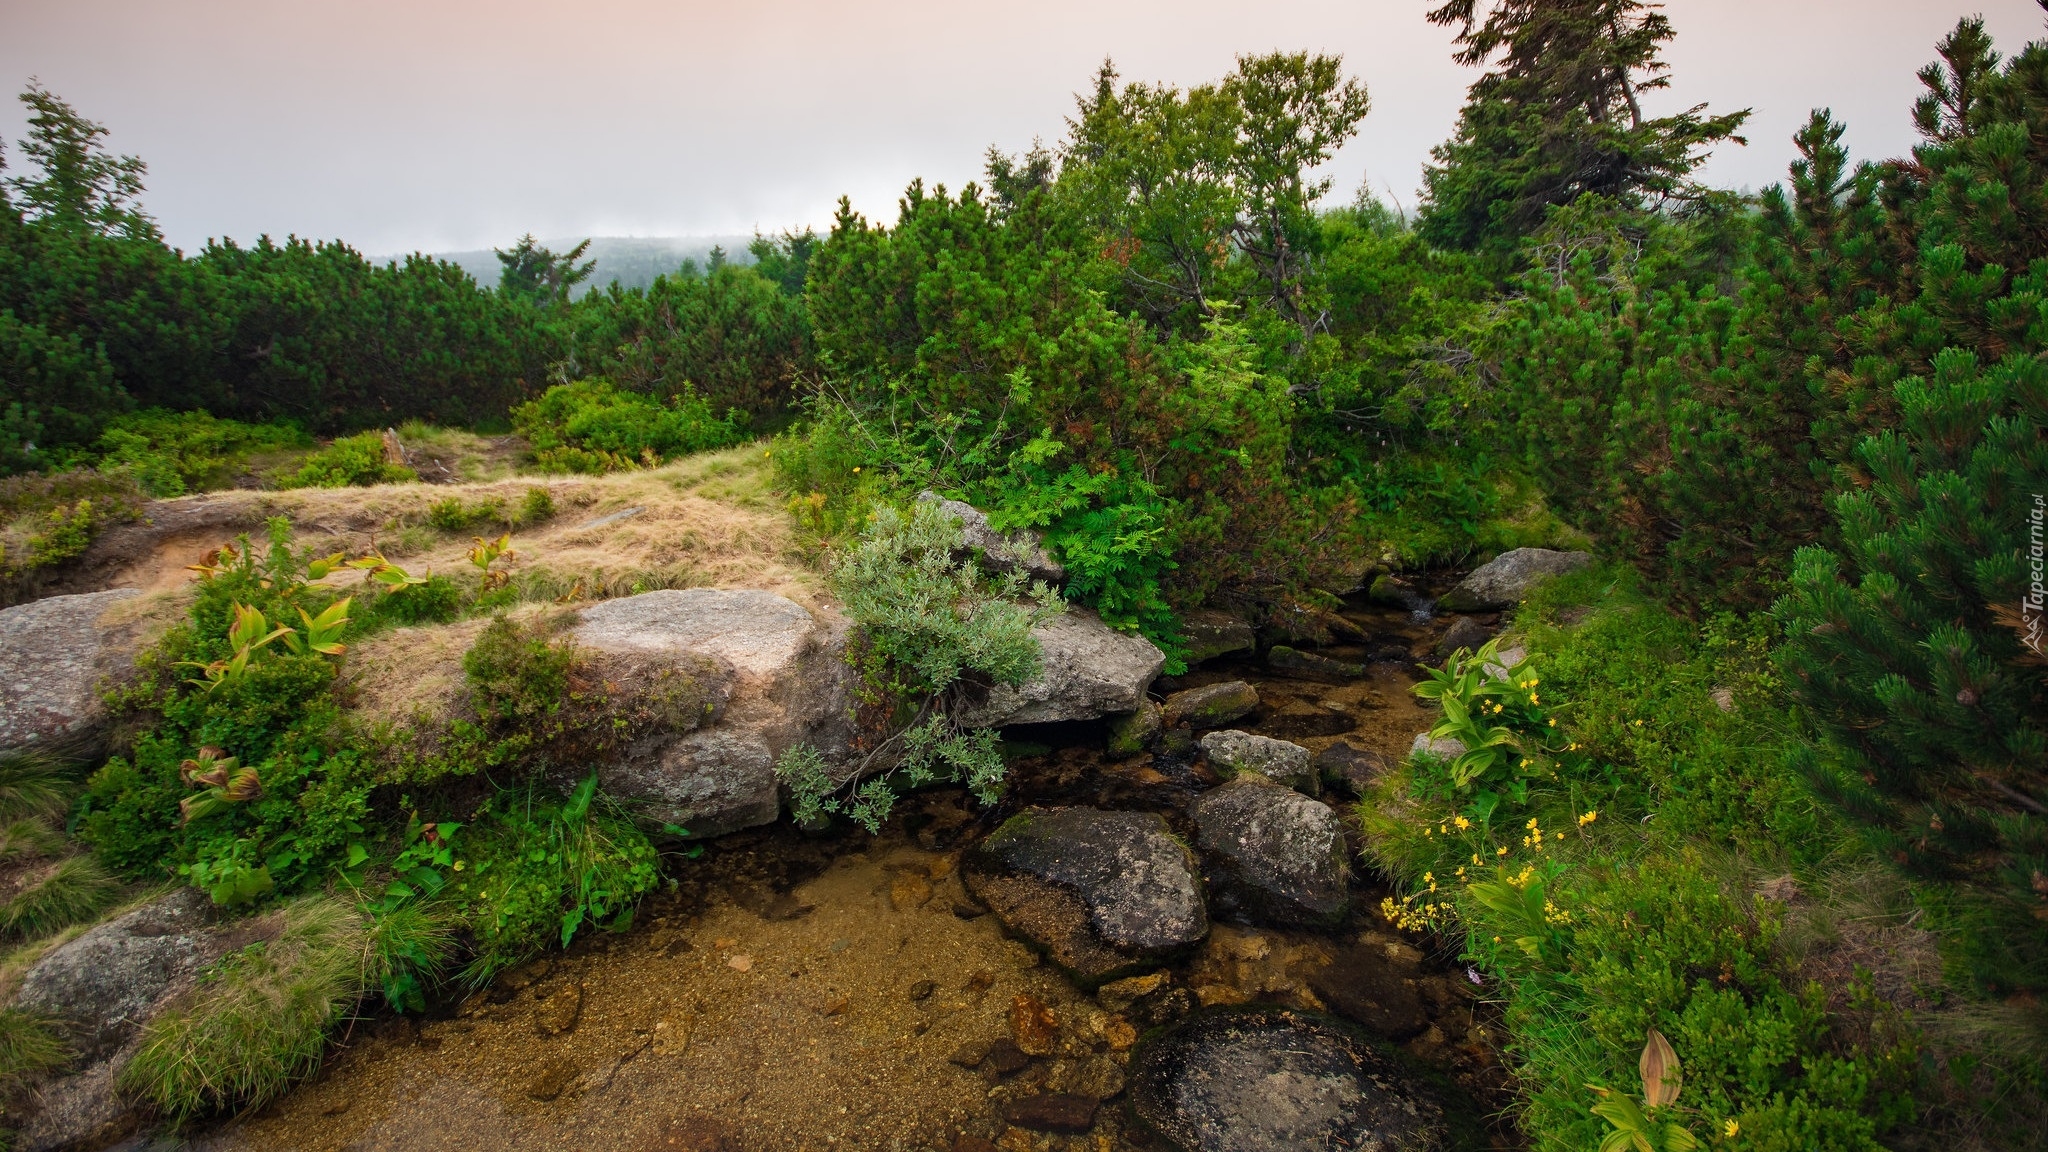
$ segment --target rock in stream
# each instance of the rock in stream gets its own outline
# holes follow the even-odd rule
[[[1329,1018],[1283,1009],[1215,1009],[1197,1015],[1139,1046],[1132,1061],[1129,1088],[1132,1109],[1138,1119],[1183,1152],[1296,1152],[1303,1149],[1345,1148],[1386,1152],[1433,1152],[1443,1146],[1442,1109],[1359,1034]]]
[[[1208,917],[1193,853],[1172,835],[1159,814],[1072,808],[1031,808],[1011,818],[966,856],[964,877],[969,888],[1012,931],[1033,943],[1085,988],[1161,963],[1198,942],[1208,931]]]

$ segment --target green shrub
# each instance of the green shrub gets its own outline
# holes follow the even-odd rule
[[[232,486],[246,468],[251,455],[312,446],[302,429],[288,424],[257,425],[215,418],[205,411],[173,412],[157,408],[114,417],[94,446],[98,468],[105,473],[130,476],[150,496],[162,498]]]
[[[315,487],[335,488],[415,481],[418,475],[404,465],[387,462],[382,433],[371,431],[335,440],[308,459],[293,473],[280,479],[276,486],[283,489]]]
[[[463,976],[472,984],[484,984],[497,973],[546,948],[566,946],[585,925],[627,926],[639,898],[658,882],[657,852],[630,819],[597,793],[594,773],[563,799],[550,798],[538,786],[496,794],[468,828],[451,894],[476,947]]]
[[[421,582],[388,590],[374,600],[370,606],[370,614],[400,625],[415,625],[450,622],[461,616],[466,600],[466,593],[452,578],[441,575],[430,575]]]
[[[747,438],[740,413],[731,410],[722,420],[686,385],[664,405],[638,393],[621,390],[602,378],[552,386],[540,397],[513,409],[514,428],[528,439],[538,464],[547,471],[597,473],[655,465],[670,459],[743,442]]]
[[[137,1052],[120,1076],[120,1084],[177,1123],[208,1113],[261,1106],[318,1067],[329,1029],[351,1009],[362,992],[369,941],[363,919],[342,901],[316,894],[286,904],[275,913],[276,933],[229,954],[201,974],[197,985],[185,999],[160,1013],[144,1027]]]
[[[995,685],[1019,686],[1039,671],[1039,650],[1030,630],[1065,609],[1056,592],[1040,583],[1027,591],[1022,573],[991,580],[971,559],[954,559],[963,546],[963,526],[934,502],[918,502],[907,516],[888,506],[878,507],[868,528],[831,574],[832,588],[859,629],[860,642],[851,655],[865,672],[867,703],[888,715],[907,714],[908,721],[884,735],[835,783],[815,748],[794,747],[776,764],[777,774],[792,791],[792,816],[801,824],[841,812],[875,832],[892,811],[899,785],[913,788],[939,779],[964,780],[983,803],[995,802],[1005,770],[993,730],[967,730],[952,717]]]
[[[545,487],[535,485],[527,489],[514,520],[515,527],[543,523],[553,518],[556,513],[556,508],[549,490]]]

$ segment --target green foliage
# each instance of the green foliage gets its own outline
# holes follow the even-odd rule
[[[815,369],[809,323],[800,291],[815,238],[807,234],[781,242],[757,241],[773,259],[758,268],[723,263],[700,276],[694,269],[659,277],[646,289],[624,289],[616,285],[584,297],[567,316],[561,335],[569,371],[613,380],[626,391],[645,395],[660,403],[685,408],[697,396],[713,410],[738,410],[753,418],[771,417],[788,408],[798,383]]]
[[[576,287],[593,273],[595,261],[576,264],[591,246],[587,238],[565,253],[557,254],[538,244],[530,233],[521,237],[512,249],[496,251],[502,268],[497,289],[500,296],[539,310],[558,309],[567,306]]]
[[[150,497],[161,498],[230,487],[244,474],[252,455],[312,446],[302,431],[289,424],[256,425],[214,418],[205,411],[173,412],[158,408],[114,417],[91,448],[101,472],[131,476]]]
[[[1646,117],[1640,94],[1669,87],[1668,66],[1658,59],[1659,47],[1675,35],[1667,17],[1645,0],[1519,0],[1483,6],[1472,0],[1449,0],[1429,14],[1431,22],[1458,28],[1459,63],[1491,67],[1472,87],[1453,138],[1437,147],[1425,176],[1428,194],[1421,230],[1425,239],[1440,247],[1491,251],[1497,259],[1511,258],[1517,243],[1541,223],[1547,208],[1569,204],[1589,195],[1640,204],[1648,198],[1693,196],[1689,175],[1705,158],[1704,147],[1736,136],[1749,112],[1704,117],[1702,105],[1665,117]]]
[[[952,716],[996,686],[1020,686],[1039,671],[1039,650],[1030,630],[1065,609],[1056,592],[1039,582],[1027,590],[1021,572],[994,579],[982,574],[973,558],[955,559],[964,548],[962,525],[935,502],[917,502],[908,516],[887,505],[879,506],[855,546],[842,557],[830,579],[844,611],[860,629],[861,647],[853,654],[866,674],[868,702],[890,713],[908,709],[912,718],[873,746],[835,780],[817,749],[800,744],[776,762],[777,776],[792,790],[792,816],[805,825],[838,812],[874,831],[888,818],[899,790],[942,780],[965,781],[984,804],[996,801],[1005,769],[993,730],[964,728]]]
[[[480,813],[454,866],[458,874],[451,895],[477,947],[463,978],[478,985],[544,948],[565,946],[585,925],[598,924],[621,930],[628,925],[639,897],[653,889],[658,879],[656,851],[631,820],[596,792],[596,775],[585,778],[565,799],[555,800],[536,789],[498,794]]]
[[[284,489],[313,487],[336,488],[412,481],[419,478],[409,467],[387,461],[384,436],[375,430],[337,439],[305,461],[297,471],[280,479],[276,486]]]
[[[2042,509],[2048,497],[2048,328],[2040,320],[2048,276],[2034,229],[2048,221],[2048,149],[2037,129],[2048,117],[2048,43],[2033,43],[2001,69],[1980,20],[1965,20],[1941,45],[1944,62],[1922,72],[1929,92],[1915,111],[1923,136],[1912,166],[1888,174],[1889,222],[1915,255],[1894,286],[1844,323],[1860,353],[1844,392],[1875,397],[1877,410],[1893,414],[1841,463],[1856,480],[1832,500],[1838,544],[1798,552],[1790,590],[1776,610],[1787,634],[1784,671],[1840,756],[1808,762],[1817,789],[1863,829],[1874,848],[1919,878],[1961,887],[1987,924],[1963,949],[1974,978],[1993,990],[2048,988],[2048,725],[2048,660],[2043,657]]]
[[[366,929],[359,914],[333,897],[314,895],[290,902],[264,920],[269,935],[228,954],[202,973],[193,991],[145,1025],[135,1056],[120,1073],[120,1084],[178,1123],[209,1113],[261,1106],[316,1069],[325,1047],[327,1030],[355,1004],[363,984]]]
[[[597,473],[659,464],[669,459],[742,442],[747,438],[737,411],[715,419],[709,406],[685,383],[664,406],[642,394],[620,389],[604,378],[551,386],[544,395],[513,410],[514,427],[529,440],[540,468],[551,471]]]

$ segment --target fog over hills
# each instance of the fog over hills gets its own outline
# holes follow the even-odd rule
[[[730,262],[742,264],[753,262],[746,245],[754,238],[750,235],[669,237],[592,237],[584,259],[596,261],[592,276],[579,287],[578,296],[616,281],[624,288],[647,287],[657,275],[673,273],[690,260],[699,268],[706,266],[713,248],[722,248]],[[486,288],[497,284],[501,265],[493,249],[432,253],[435,257],[459,265]],[[545,238],[539,242],[557,253],[566,252],[584,237]]]

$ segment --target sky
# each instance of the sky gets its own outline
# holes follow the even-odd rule
[[[146,205],[173,244],[193,250],[215,236],[337,236],[372,254],[502,247],[521,234],[687,236],[828,225],[840,195],[870,217],[893,221],[897,197],[913,176],[954,187],[979,175],[985,150],[1057,143],[1078,92],[1107,56],[1125,78],[1190,85],[1220,78],[1239,54],[1285,49],[1336,53],[1372,93],[1373,110],[1327,171],[1343,201],[1368,180],[1376,193],[1412,209],[1430,147],[1450,134],[1473,71],[1451,62],[1450,33],[1423,20],[1432,0],[1010,0],[0,0],[0,80],[18,92],[32,76],[110,130],[111,147],[149,163]],[[1936,40],[1962,15],[1981,13],[2008,54],[2043,32],[2036,0],[1667,0],[1678,37],[1667,49],[1673,84],[1652,107],[1754,108],[1746,147],[1724,145],[1702,172],[1718,186],[1757,188],[1783,178],[1792,133],[1814,106],[1832,106],[1859,158],[1899,156],[1914,142],[1907,113]],[[0,108],[11,159],[24,124],[20,106]]]

